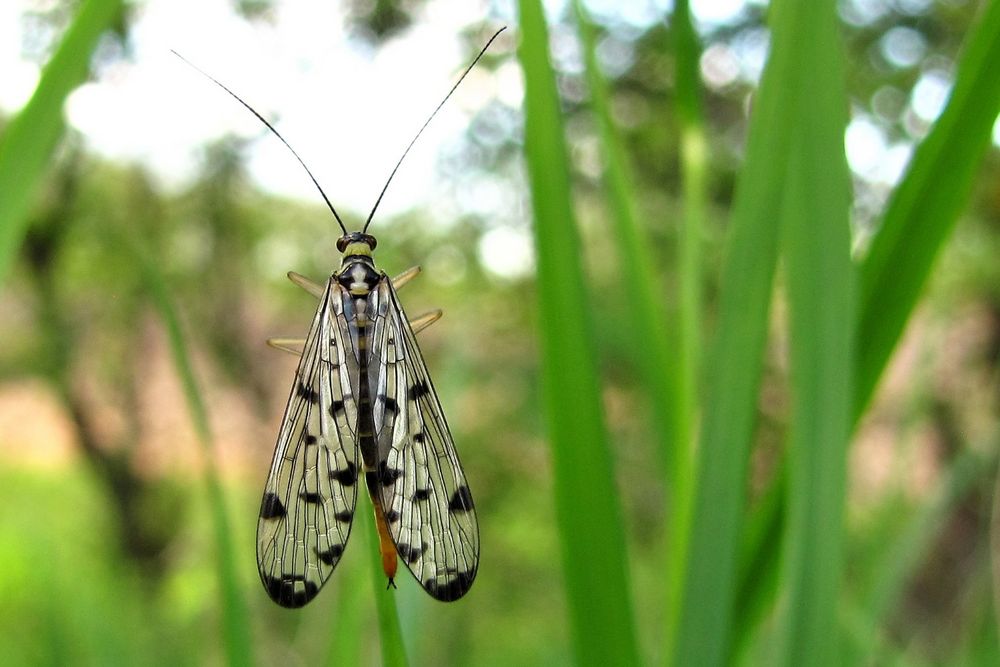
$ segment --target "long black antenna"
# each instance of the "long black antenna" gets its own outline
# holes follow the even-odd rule
[[[294,149],[271,124],[252,107],[235,93],[215,78],[189,61],[176,51],[171,48],[171,52],[187,64],[227,92],[262,122],[291,152],[305,170],[318,190],[344,233],[348,233],[345,225],[327,196],[306,164]]]
[[[406,148],[390,174],[369,215],[362,230],[365,233],[391,181],[404,159],[419,137],[464,79],[483,56],[493,42],[507,27],[502,27],[492,36],[472,62],[465,70],[458,80],[424,123]]]

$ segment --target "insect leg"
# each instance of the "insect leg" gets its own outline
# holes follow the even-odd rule
[[[394,288],[398,290],[399,289],[415,277],[421,272],[420,266],[414,266],[395,277],[391,281]]]
[[[443,311],[439,309],[436,309],[420,315],[409,322],[414,334],[416,334],[425,329],[442,317]]]
[[[269,347],[293,354],[296,356],[301,356],[303,347],[305,343],[305,339],[287,338],[269,338],[266,342]]]
[[[301,287],[316,298],[321,298],[324,292],[324,286],[314,282],[304,276],[293,271],[289,271],[287,275],[292,282]]]

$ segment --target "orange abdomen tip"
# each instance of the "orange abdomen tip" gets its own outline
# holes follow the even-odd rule
[[[389,579],[389,584],[394,586],[393,581],[397,572],[398,560],[395,545],[389,533],[388,526],[385,516],[379,504],[375,502],[375,514],[379,537],[383,571]]]

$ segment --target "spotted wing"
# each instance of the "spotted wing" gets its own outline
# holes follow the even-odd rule
[[[379,500],[399,556],[427,592],[436,599],[450,601],[460,598],[470,589],[477,572],[480,546],[477,519],[471,495],[444,415],[414,335],[390,281],[384,276],[371,298],[373,318],[372,341],[372,361],[369,371],[378,453]]]
[[[356,435],[357,407],[349,378],[358,376],[356,355],[351,348],[350,325],[343,313],[344,290],[331,279],[322,296],[305,344],[287,405],[263,496],[257,532],[257,556],[260,578],[274,602],[286,607],[301,607],[313,598],[327,580],[341,557],[350,533],[356,502],[358,472]]]

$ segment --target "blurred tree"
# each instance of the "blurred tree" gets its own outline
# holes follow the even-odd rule
[[[22,251],[37,307],[38,341],[33,353],[36,370],[52,384],[72,420],[82,452],[106,490],[118,519],[118,536],[122,551],[155,580],[163,575],[165,549],[176,536],[184,513],[180,497],[170,484],[141,476],[133,460],[145,434],[138,401],[141,378],[141,329],[121,326],[114,334],[114,351],[104,348],[97,363],[85,358],[93,336],[95,322],[81,306],[96,294],[80,294],[79,287],[66,280],[67,255],[81,221],[79,215],[80,180],[88,160],[74,140],[61,161],[49,185],[51,191],[32,222]],[[111,320],[123,321],[139,318],[144,300],[133,284],[128,291],[124,272],[116,275],[119,290]],[[143,210],[154,218],[161,207],[158,197],[140,173],[132,173],[136,187],[130,189],[137,210]],[[117,435],[100,426],[105,408],[98,403],[98,396],[109,400],[125,425]],[[80,378],[83,369],[100,377]],[[101,250],[114,252],[113,248],[101,243]],[[133,221],[140,226],[149,217]],[[87,260],[101,262],[100,257],[92,256]],[[108,257],[105,261],[121,261]]]

